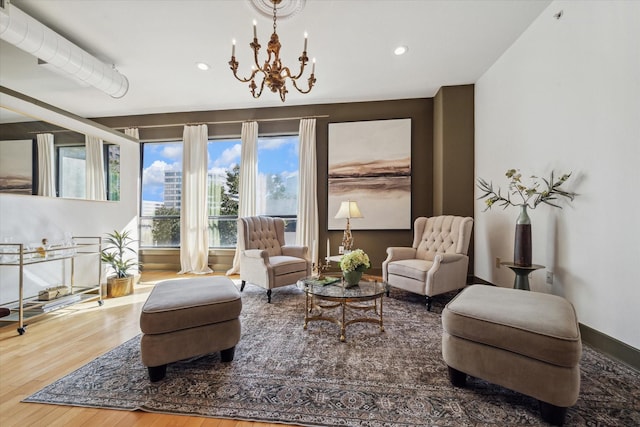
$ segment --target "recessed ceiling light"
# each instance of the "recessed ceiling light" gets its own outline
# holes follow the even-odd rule
[[[196,63],[196,65],[198,68],[199,69],[205,71],[210,69],[210,66],[207,64],[203,62],[200,62]]]
[[[408,50],[408,47],[406,46],[399,46],[394,50],[394,54],[398,56],[405,54]]]

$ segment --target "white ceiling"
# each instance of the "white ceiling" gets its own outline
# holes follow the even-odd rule
[[[100,117],[168,112],[249,108],[427,97],[431,97],[443,86],[475,83],[552,1],[545,0],[308,0],[302,12],[290,18],[278,21],[277,29],[282,45],[283,62],[294,70],[303,45],[303,32],[309,32],[308,55],[317,59],[316,72],[317,83],[309,95],[298,94],[290,84],[285,105],[276,95],[266,90],[259,99],[253,99],[246,84],[235,81],[228,65],[232,38],[237,40],[236,57],[244,74],[250,69],[251,52],[248,45],[252,36],[252,19],[258,21],[258,38],[264,50],[272,27],[272,20],[262,16],[245,0],[11,0],[12,4],[96,57],[114,65],[130,82],[130,90],[123,98],[115,99],[92,87],[83,87],[71,80],[38,65],[36,58],[0,40],[0,85],[4,86],[84,117]],[[397,45],[409,46],[408,53],[397,58],[392,52]],[[199,71],[195,65],[199,60],[212,66],[209,71]]]

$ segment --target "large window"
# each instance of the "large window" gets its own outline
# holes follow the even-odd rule
[[[57,167],[56,186],[59,197],[70,198],[86,198],[86,147],[83,145],[61,145],[56,147]],[[107,200],[116,201],[120,200],[120,149],[119,145],[113,144],[104,144],[104,154],[103,152],[105,179]]]
[[[299,167],[299,136],[291,136],[264,138],[258,138],[258,168],[257,201],[256,205],[257,213],[261,215],[277,216],[285,219],[286,223],[285,230],[285,239],[287,244],[294,244],[297,221],[297,211]]]
[[[170,247],[179,246],[180,215],[180,199],[182,168],[182,142],[167,142],[165,143],[144,143],[142,147],[142,178],[140,236],[141,246],[160,247]]]
[[[162,143],[144,143],[142,150],[143,167],[142,174],[141,245],[147,247],[178,247],[180,243],[180,218],[182,175],[182,142],[166,142]],[[258,138],[258,154],[257,213],[287,218],[287,241],[292,242],[295,238],[296,213],[297,208],[298,158],[299,137],[295,136],[264,137]],[[207,197],[209,220],[209,246],[216,248],[234,248],[238,239],[236,221],[238,212],[241,141],[237,139],[209,140],[208,147],[208,192]]]

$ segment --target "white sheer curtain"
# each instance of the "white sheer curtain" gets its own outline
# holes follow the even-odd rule
[[[239,181],[239,200],[238,217],[252,216],[256,214],[256,192],[257,170],[257,151],[258,123],[254,121],[252,122],[244,122],[242,128],[241,141],[242,139],[241,152],[241,157]],[[232,268],[226,272],[227,275],[236,274],[240,271],[240,252],[243,248],[243,242],[238,241],[236,247]]]
[[[298,197],[296,245],[308,246],[311,253],[311,261],[318,266],[318,248],[319,228],[317,194],[317,172],[316,149],[316,119],[303,119],[300,121],[299,134],[300,145],[299,148],[299,174]]]
[[[86,163],[86,198],[90,200],[106,200],[106,190],[104,170],[103,142],[100,138],[93,136],[85,135]]]
[[[207,153],[208,129],[206,125],[184,126],[183,141],[182,196],[181,200],[180,245],[181,274],[187,273],[204,274],[213,272],[208,266],[208,254],[209,250],[208,237],[207,186]]]
[[[41,134],[37,134],[38,162],[38,189],[37,194],[43,196],[56,197],[55,178],[54,135],[50,133],[45,133]]]

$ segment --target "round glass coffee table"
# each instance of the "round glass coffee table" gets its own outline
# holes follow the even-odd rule
[[[383,317],[383,296],[387,289],[387,284],[381,281],[362,279],[357,286],[346,287],[341,277],[325,276],[311,276],[297,281],[297,286],[305,291],[305,315],[303,327],[306,331],[309,321],[328,321],[340,325],[340,342],[346,341],[346,327],[351,324],[359,322],[373,323],[379,325],[380,332],[384,332]],[[373,311],[374,316],[366,317],[347,318],[346,313],[351,310],[361,312]],[[325,315],[325,312],[335,308],[340,309],[336,316]]]

